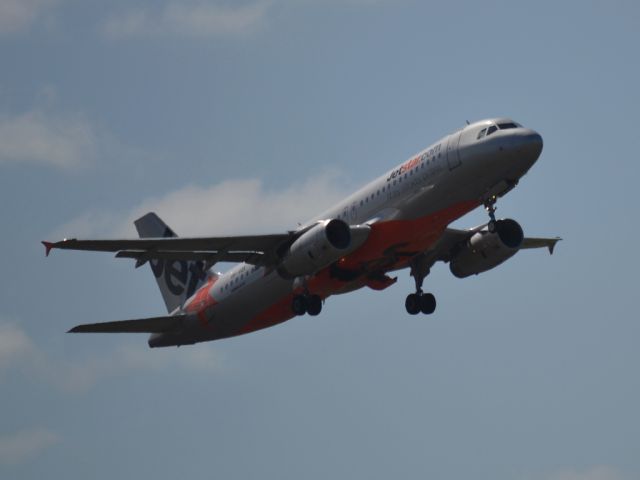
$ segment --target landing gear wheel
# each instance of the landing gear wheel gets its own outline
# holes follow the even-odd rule
[[[415,315],[419,313],[421,309],[421,305],[420,296],[417,294],[409,294],[406,298],[405,305],[407,312],[412,315]]]
[[[296,315],[300,316],[306,313],[308,308],[306,298],[301,295],[297,295],[293,297],[292,304],[292,310]]]
[[[312,295],[307,298],[307,313],[312,316],[316,316],[321,312],[322,308],[322,302],[321,298],[317,295]]]
[[[423,314],[427,314],[427,315],[431,314],[435,311],[436,307],[436,300],[434,295],[430,293],[427,293],[420,296],[420,310]]]

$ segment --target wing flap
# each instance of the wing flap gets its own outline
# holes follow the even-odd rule
[[[138,250],[121,250],[116,253],[116,257],[121,258],[129,258],[136,259],[141,265],[150,260],[159,259],[179,261],[183,260],[188,261],[203,261],[212,264],[219,262],[244,262],[252,264],[259,264],[264,255],[262,252],[254,252],[250,251],[244,252],[239,252],[191,251],[158,251],[152,250],[148,251]]]
[[[136,319],[79,325],[71,329],[66,333],[157,333],[178,332],[181,330],[182,322],[188,315],[175,315],[173,316],[167,316]]]

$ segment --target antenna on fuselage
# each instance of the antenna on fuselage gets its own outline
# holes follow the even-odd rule
[[[470,125],[470,124],[469,120],[466,120],[466,124],[469,125]]]

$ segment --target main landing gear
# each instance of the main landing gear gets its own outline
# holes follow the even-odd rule
[[[420,257],[413,262],[411,266],[411,274],[414,278],[416,287],[416,293],[409,294],[406,298],[405,305],[407,312],[412,315],[415,315],[421,312],[424,314],[432,314],[436,308],[436,297],[431,293],[423,293],[422,286],[424,279],[428,274],[430,269],[424,257]]]
[[[322,308],[322,301],[319,295],[301,294],[303,295],[294,295],[292,302],[292,310],[295,314],[299,316],[303,315],[307,313],[312,316],[317,316],[321,312]]]
[[[415,315],[421,312],[424,314],[431,314],[435,311],[436,305],[436,300],[434,295],[430,293],[424,293],[421,291],[410,294],[406,297],[405,306],[408,313],[412,315]]]

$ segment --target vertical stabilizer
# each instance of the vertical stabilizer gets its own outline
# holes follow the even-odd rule
[[[154,259],[149,262],[169,313],[182,306],[206,280],[207,276],[206,266],[200,261],[193,261]],[[150,212],[133,222],[141,238],[158,238],[177,237],[174,231],[169,227],[154,213]]]

